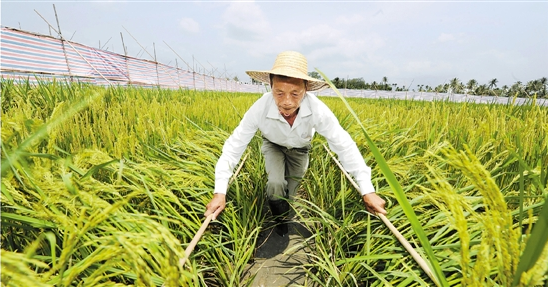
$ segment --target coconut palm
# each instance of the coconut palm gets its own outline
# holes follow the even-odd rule
[[[456,78],[451,79],[449,85],[451,88],[453,93],[460,93],[462,92],[462,88],[463,86],[459,79],[455,77]]]
[[[490,80],[488,84],[488,89],[491,90],[492,90],[497,87],[498,80],[495,78],[491,80]]]
[[[511,97],[517,96],[521,96],[525,93],[523,85],[521,81],[517,81],[511,86],[509,92],[509,96],[513,96]]]
[[[485,84],[484,84],[476,87],[475,92],[476,95],[488,95],[489,93],[489,87]]]
[[[548,79],[545,77],[543,77],[539,79],[539,81],[542,86],[542,94],[541,92],[542,97],[548,97],[547,93]]]
[[[507,85],[503,85],[502,87],[501,96],[505,96],[506,97],[508,96],[509,88]]]
[[[470,79],[467,83],[466,85],[467,93],[471,94],[475,94],[474,92],[478,84],[478,82],[474,79]]]
[[[440,93],[445,92],[446,90],[446,89],[445,85],[441,85],[441,84],[437,86],[434,89],[435,92]]]
[[[539,96],[539,93],[541,93],[543,88],[543,86],[540,80],[531,80],[533,81],[529,81],[526,85],[525,90],[528,96]]]

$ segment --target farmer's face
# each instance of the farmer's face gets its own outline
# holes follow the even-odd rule
[[[286,117],[293,115],[298,109],[306,91],[304,80],[295,78],[281,78],[275,75],[272,79],[272,91],[275,102],[281,114]]]

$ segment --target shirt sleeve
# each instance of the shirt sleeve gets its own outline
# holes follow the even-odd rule
[[[335,152],[338,156],[339,160],[346,171],[353,176],[360,189],[360,194],[363,195],[375,192],[375,189],[371,181],[371,168],[367,166],[355,142],[351,137],[346,130],[343,129],[338,120],[328,107],[320,101],[320,114],[316,128],[318,133],[325,137],[331,150]]]
[[[247,146],[255,134],[258,128],[257,113],[260,112],[259,101],[258,101],[246,112],[239,124],[228,139],[225,142],[222,149],[222,153],[215,167],[215,184],[214,193],[219,193],[226,194],[230,177],[233,175],[233,172]]]

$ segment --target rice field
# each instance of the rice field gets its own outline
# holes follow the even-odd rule
[[[271,219],[263,206],[266,180],[258,133],[246,151],[247,158],[229,189],[227,207],[217,221],[211,224],[184,267],[178,265],[179,260],[204,219],[203,212],[213,190],[215,164],[226,139],[259,94],[127,87],[99,87],[80,83],[48,82],[31,83],[2,80],[2,99],[1,286],[194,286],[250,286],[255,276],[246,273],[246,266],[253,260],[258,236]],[[523,106],[463,103],[322,97],[357,143],[373,174],[373,182],[379,194],[387,200],[388,218],[434,270],[435,280],[428,277],[379,219],[365,212],[360,198],[323,146],[326,140],[317,135],[313,140],[310,164],[294,207],[297,220],[305,224],[313,234],[302,243],[313,251],[304,265],[307,286],[545,286],[548,272],[548,208],[545,203],[548,195],[548,108],[531,103]]]

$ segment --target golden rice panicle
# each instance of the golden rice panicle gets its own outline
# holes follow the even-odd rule
[[[2,286],[25,286],[48,287],[53,285],[44,283],[42,279],[33,269],[42,268],[48,268],[48,265],[38,260],[28,258],[28,256],[22,253],[12,252],[1,249],[0,252],[2,270],[1,278]],[[32,269],[29,265],[33,265]]]
[[[479,273],[483,266],[478,266],[480,263],[480,254],[487,254],[493,252],[493,263],[499,271],[497,276],[502,285],[506,286],[510,284],[518,263],[520,252],[518,243],[520,235],[520,230],[512,228],[512,218],[502,194],[499,188],[489,173],[467,146],[464,146],[465,150],[458,152],[454,148],[449,148],[442,150],[447,162],[452,166],[462,172],[470,183],[476,187],[481,194],[483,198],[485,210],[485,214],[480,216],[480,220],[483,220],[485,229],[482,239],[482,245],[484,240],[490,243],[492,251],[483,248],[478,257],[475,268]]]
[[[474,282],[475,278],[471,278],[470,263],[470,235],[468,229],[468,221],[464,213],[464,210],[473,213],[472,208],[464,197],[456,192],[450,183],[440,173],[437,169],[428,164],[427,165],[431,176],[426,174],[428,181],[432,186],[434,190],[431,190],[421,186],[421,188],[429,191],[428,196],[434,199],[436,203],[444,212],[455,230],[456,230],[460,240],[460,263],[462,275],[462,283],[464,287]],[[440,202],[432,197],[439,197],[442,201]]]

